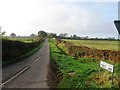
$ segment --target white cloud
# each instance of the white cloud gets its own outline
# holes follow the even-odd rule
[[[58,2],[119,2],[119,0],[58,0]]]
[[[51,5],[53,5],[49,3],[52,3],[47,1],[49,0],[43,0],[45,1],[41,0],[1,0],[0,7],[1,14],[0,15],[0,24],[2,27],[3,32],[5,30],[9,35],[12,32],[14,32],[18,34],[26,35],[26,34],[28,35],[32,33],[31,31],[35,32],[34,31],[34,25],[31,25],[32,22],[36,19],[36,20],[40,18],[44,18],[41,20],[45,20],[44,15],[44,13],[49,4]]]
[[[32,33],[36,33],[36,35],[38,31],[42,29],[48,32],[53,32],[60,33],[65,32],[70,34],[74,34],[75,33],[79,35],[80,34],[88,34],[96,31],[92,28],[95,28],[100,27],[99,20],[102,21],[103,21],[104,24],[104,18],[101,18],[101,15],[105,16],[102,14],[99,15],[99,13],[97,14],[90,12],[88,9],[84,8],[81,6],[68,5],[67,3],[59,3],[54,0],[1,0],[0,7],[1,14],[0,15],[0,25],[2,26],[2,30],[7,32],[8,35],[13,32],[17,34],[18,35],[29,35]],[[93,22],[96,20],[98,20],[99,21]]]
[[[86,11],[79,8],[79,10],[76,8],[70,8],[66,6],[62,5],[62,6],[57,5],[57,6],[52,7],[55,9],[48,10],[52,13],[48,14],[47,14],[50,19],[51,17],[52,18],[49,23],[50,24],[46,24],[49,25],[50,28],[48,29],[52,29],[52,30],[57,32],[58,33],[65,32],[69,33],[70,32],[76,32],[73,30],[78,30],[79,27],[79,29],[81,28],[85,26],[86,26],[88,19],[87,21],[88,15],[88,13]],[[49,16],[50,14],[50,17]]]

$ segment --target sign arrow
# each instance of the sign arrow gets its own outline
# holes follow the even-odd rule
[[[120,34],[120,20],[115,20],[114,23],[117,29],[119,34]]]

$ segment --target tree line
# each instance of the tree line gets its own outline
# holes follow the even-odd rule
[[[81,37],[75,34],[69,36],[68,33],[61,33],[58,35],[55,33],[48,33],[42,30],[40,30],[40,32],[39,30],[37,35],[33,33],[27,37],[38,37],[36,36],[46,38],[46,37],[49,38],[55,38],[64,39],[68,39],[81,40],[119,40],[114,38],[114,37],[101,38],[97,37],[95,38],[91,38],[88,36]],[[14,37],[12,38],[16,37],[20,37],[22,36],[18,36],[14,33],[12,33],[11,32],[10,37]],[[5,35],[6,32],[4,32],[6,31],[2,32],[2,35]],[[24,37],[23,35],[22,37]]]

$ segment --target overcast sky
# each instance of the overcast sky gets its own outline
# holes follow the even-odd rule
[[[101,0],[92,0],[88,2],[87,1],[89,0],[85,0],[82,2],[83,0],[0,0],[0,26],[2,26],[2,31],[6,31],[6,35],[10,35],[10,33],[16,33],[16,35],[29,35],[33,33],[38,34],[36,33],[40,30],[43,30],[47,32],[54,32],[58,34],[61,33],[68,33],[69,35],[74,34],[80,35],[81,36],[85,36],[87,35],[91,37],[118,37],[118,33],[114,25],[114,20],[118,19],[118,0],[104,0],[104,2]]]

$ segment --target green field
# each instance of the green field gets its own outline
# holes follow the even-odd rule
[[[116,88],[120,87],[119,82],[120,72],[119,68],[120,70],[120,64],[115,63],[111,61],[106,60],[105,62],[108,62],[115,65],[114,74],[114,84],[111,84],[111,76],[112,78],[111,72],[108,71],[103,69],[99,66],[100,61],[95,59],[89,58],[83,58],[77,59],[74,57],[67,55],[59,48],[58,47],[55,43],[56,43],[55,40],[49,40],[50,46],[50,50],[51,62],[56,61],[56,62],[58,65],[63,77],[58,86],[58,88],[75,88],[73,89],[78,88]],[[59,75],[61,75],[60,73]]]
[[[1,38],[3,38],[3,39],[15,41],[19,41],[27,43],[31,43],[37,39],[37,37],[31,38],[33,37],[16,37],[18,38],[14,37],[16,38],[12,37],[7,37],[5,36]]]
[[[118,51],[118,41],[114,41],[102,40],[74,40],[64,39],[62,40],[68,41],[78,46],[82,45],[83,46],[87,46],[87,47],[99,49],[104,50],[114,50]]]

